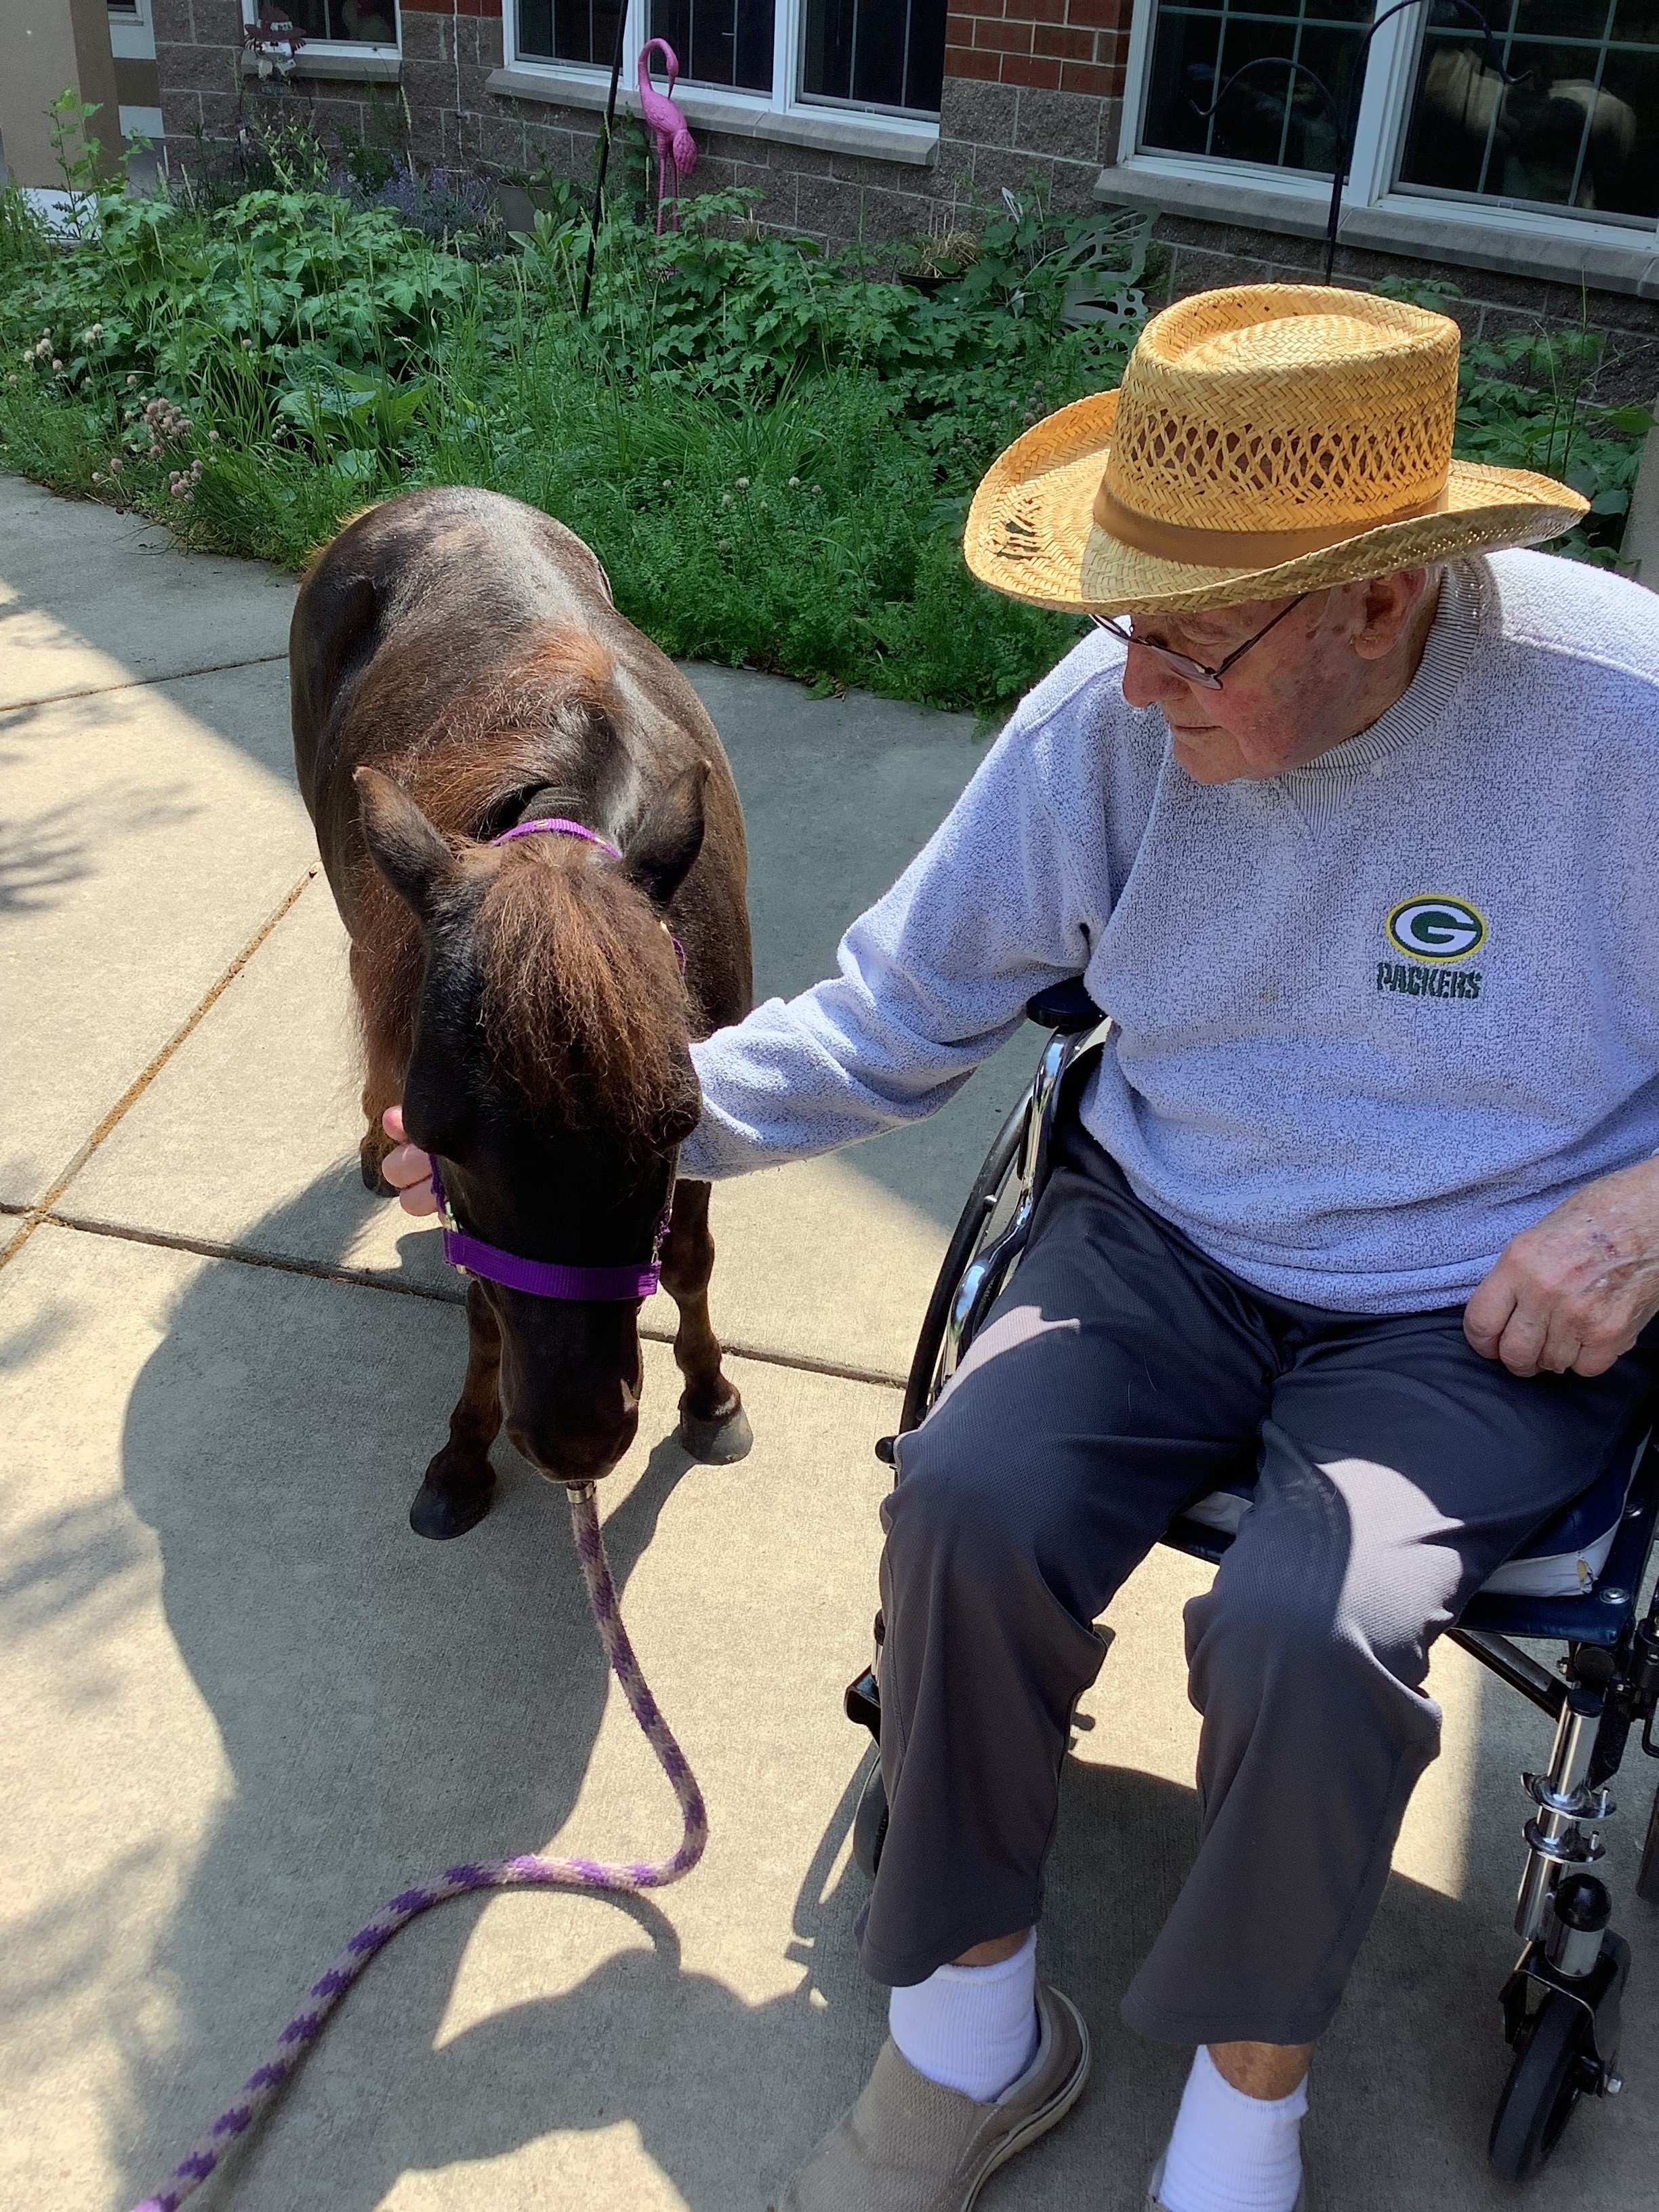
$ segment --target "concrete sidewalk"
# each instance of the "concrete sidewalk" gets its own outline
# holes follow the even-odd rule
[[[459,1545],[422,1545],[404,1515],[459,1379],[464,1332],[430,1236],[362,1192],[342,940],[290,776],[283,656],[292,581],[248,565],[181,554],[161,531],[0,477],[0,1007],[7,1110],[0,1142],[0,1627],[7,1655],[0,2203],[123,2212],[226,2102],[324,1960],[386,1895],[459,1858],[544,1847],[632,1858],[669,1847],[673,1802],[603,1670],[557,1498],[501,1445],[497,1509]],[[674,1443],[672,1363],[653,1344],[641,1442],[605,1489],[608,1535],[640,1657],[705,1787],[714,1839],[696,1875],[650,1903],[530,1893],[443,1908],[377,1960],[266,2127],[198,2197],[205,2212],[530,2211],[759,2212],[861,2081],[884,2032],[882,2002],[855,1967],[848,1826],[865,1762],[838,1692],[866,1655],[884,1475],[872,1459],[951,1218],[1036,1048],[1024,1039],[927,1127],[719,1191],[714,1307],[758,1439],[738,1468],[694,1468]],[[1315,2202],[1330,2212],[1497,2206],[1483,2146],[1505,2061],[1493,2000],[1510,1962],[1523,1764],[1540,1763],[1544,1726],[1445,1648],[1431,1680],[1447,1711],[1446,1751],[1419,1790],[1350,2001],[1322,2053],[1308,2137]],[[1137,2212],[1187,2062],[1122,2030],[1115,2003],[1181,1877],[1196,1821],[1178,1612],[1201,1571],[1160,1554],[1113,1606],[1114,1651],[1081,1715],[1044,1929],[1047,1967],[1089,2014],[1099,2055],[1092,2088],[1069,2124],[992,2183],[984,2206]],[[862,698],[817,702],[774,678],[691,670],[729,748],[750,824],[758,988],[787,993],[823,972],[842,924],[899,871],[980,757],[969,722]],[[1592,2212],[1645,2206],[1659,2149],[1659,1936],[1631,1894],[1649,1784],[1636,1757],[1607,1841],[1620,1923],[1635,1947],[1620,2100],[1577,2119],[1544,2185]]]

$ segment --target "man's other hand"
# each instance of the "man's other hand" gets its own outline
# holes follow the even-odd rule
[[[1512,1239],[1468,1302],[1463,1326],[1469,1343],[1484,1357],[1498,1358],[1514,1375],[1528,1377],[1540,1371],[1599,1376],[1633,1346],[1640,1332],[1659,1310],[1659,1163],[1650,1161],[1592,1182]]]
[[[396,1146],[380,1164],[384,1179],[398,1189],[400,1206],[413,1217],[430,1216],[437,1211],[437,1201],[430,1186],[431,1164],[428,1155],[408,1141],[400,1106],[394,1105],[383,1113],[382,1127]]]

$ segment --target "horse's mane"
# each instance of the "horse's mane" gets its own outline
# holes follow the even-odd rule
[[[688,1019],[673,949],[647,897],[612,865],[596,864],[589,849],[550,837],[521,841],[509,848],[479,915],[479,945],[483,976],[481,1017],[495,1056],[534,1109],[557,1108],[562,1121],[577,1127],[602,1123],[634,1145],[661,1143],[663,1128],[690,1103],[690,1084],[684,1053]]]
[[[664,1122],[694,1102],[684,1051],[689,1020],[672,947],[646,894],[580,841],[547,835],[507,845],[476,915],[476,945],[483,977],[480,1016],[495,1059],[534,1110],[555,1109],[568,1127],[605,1127],[633,1147],[660,1144]],[[550,626],[444,703],[440,714],[380,762],[449,838],[487,837],[507,824],[524,794],[574,776],[593,744],[620,742],[606,724],[617,710],[609,655],[589,635]],[[359,975],[358,1001],[372,1050],[379,1039],[393,1064],[404,1065],[422,961],[419,928],[404,903],[375,872],[363,888],[374,902],[373,960]],[[381,696],[353,702],[382,714],[392,702]]]

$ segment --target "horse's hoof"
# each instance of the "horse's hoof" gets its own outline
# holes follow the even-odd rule
[[[493,1498],[494,1484],[459,1498],[423,1481],[410,1508],[410,1526],[417,1535],[435,1540],[446,1540],[465,1534],[488,1515]]]
[[[382,1162],[386,1154],[385,1150],[373,1151],[366,1146],[360,1151],[360,1172],[365,1189],[380,1198],[392,1198],[398,1195],[398,1188],[387,1182],[382,1171]]]
[[[736,1462],[747,1455],[753,1445],[752,1431],[744,1409],[740,1406],[726,1417],[702,1418],[682,1413],[678,1432],[681,1443],[695,1461],[703,1464],[723,1465]]]

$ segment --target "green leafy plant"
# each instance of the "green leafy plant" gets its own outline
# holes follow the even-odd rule
[[[975,483],[1007,441],[1055,408],[1116,382],[1145,315],[1148,226],[1143,217],[1054,216],[1038,192],[1006,193],[948,240],[919,241],[890,273],[759,229],[754,195],[720,191],[687,199],[678,234],[634,220],[626,173],[599,232],[591,314],[577,314],[588,249],[586,195],[562,179],[527,179],[531,223],[511,237],[477,221],[460,180],[335,157],[282,105],[229,160],[240,178],[198,164],[173,196],[138,198],[80,173],[91,202],[84,228],[53,236],[15,193],[0,198],[0,463],[66,489],[168,518],[190,542],[300,566],[366,500],[422,483],[478,483],[543,507],[587,538],[605,564],[620,607],[667,649],[987,714],[1027,687],[1080,635],[1079,622],[994,595],[967,574],[957,542]],[[1583,397],[1591,350],[1554,339],[1474,358],[1459,410],[1461,449],[1592,482],[1597,507],[1581,550],[1602,558],[1645,413],[1595,408]]]
[[[1652,412],[1642,405],[1601,405],[1591,396],[1607,342],[1582,315],[1577,330],[1527,330],[1465,345],[1462,355],[1454,451],[1461,458],[1493,465],[1526,469],[1565,481],[1589,501],[1590,510],[1583,525],[1556,543],[1555,550],[1606,567],[1613,563],[1641,455],[1639,441],[1656,425]],[[1462,294],[1450,283],[1388,279],[1378,290],[1448,313]]]
[[[68,87],[52,102],[50,139],[56,163],[64,180],[66,200],[64,217],[67,227],[77,239],[83,239],[96,219],[98,196],[103,180],[100,174],[100,140],[89,131],[90,119],[101,112],[100,104],[83,101],[74,87]]]

